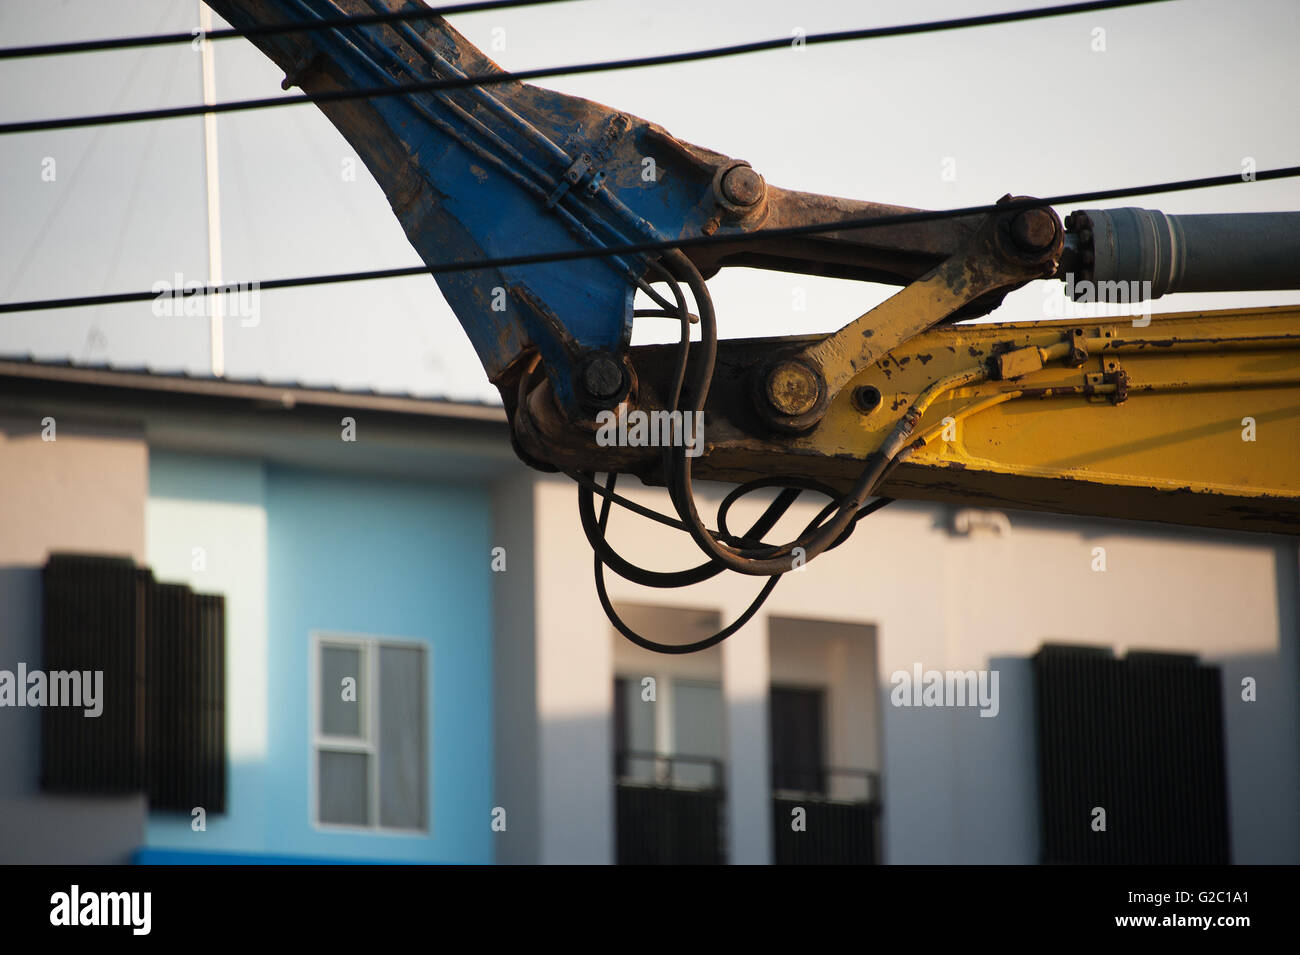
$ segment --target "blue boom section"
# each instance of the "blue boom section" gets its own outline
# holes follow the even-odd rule
[[[654,124],[582,99],[508,80],[499,84],[318,103],[354,147],[386,193],[414,248],[429,266],[572,249],[593,249],[717,230],[711,189],[725,156],[680,143]],[[630,341],[633,293],[648,264],[643,256],[606,257],[435,274],[441,289],[462,324],[491,380],[501,382],[522,353],[534,346],[542,353],[557,398],[567,409],[575,406],[574,374],[579,357],[596,349],[621,355]],[[298,85],[311,94],[497,74],[503,71],[439,17],[416,21],[337,27],[250,38],[286,71],[285,85]],[[210,5],[236,28],[423,8],[416,0],[210,0]]]

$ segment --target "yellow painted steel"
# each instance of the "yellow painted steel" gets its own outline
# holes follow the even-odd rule
[[[900,462],[886,477],[879,492],[892,497],[1300,535],[1300,306],[1261,309],[1165,314],[1137,320],[1123,317],[937,326],[908,340],[851,378],[830,400],[824,415],[810,431],[792,435],[766,427],[754,410],[756,373],[779,351],[816,344],[815,337],[723,341],[705,413],[704,452],[693,464],[695,478],[736,482],[789,476],[841,493],[851,490],[873,453],[900,454]],[[649,484],[664,482],[661,449],[601,445],[534,397],[522,445],[559,467],[636,474]],[[641,408],[663,408],[655,383],[670,378],[678,346],[653,344],[632,350],[641,385],[636,399]]]
[[[946,326],[920,334],[856,377],[836,396],[819,427],[791,442],[795,454],[859,458],[880,445],[919,396],[940,379],[989,365],[1028,373],[1006,380],[971,381],[936,395],[912,434],[922,438],[883,490],[895,495],[1300,534],[1300,307],[1151,315],[1149,324],[1124,318]],[[881,402],[867,414],[852,394],[866,385],[880,390]],[[1058,356],[1074,350],[1077,366],[1057,357],[1037,368],[1048,349]]]

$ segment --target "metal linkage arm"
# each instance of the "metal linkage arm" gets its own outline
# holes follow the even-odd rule
[[[1012,213],[989,216],[966,244],[943,262],[874,309],[827,338],[769,363],[759,374],[757,402],[760,413],[773,428],[796,432],[814,427],[842,387],[897,346],[943,320],[952,318],[976,302],[995,294],[998,299],[1031,279],[1051,276],[1063,247],[1064,233],[1059,220],[1050,209],[1034,208]]]

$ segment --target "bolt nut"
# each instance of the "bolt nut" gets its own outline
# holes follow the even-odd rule
[[[764,388],[767,399],[772,408],[781,414],[789,416],[802,415],[812,410],[819,398],[820,388],[818,377],[809,367],[797,361],[783,361],[773,367],[766,377]]]
[[[723,178],[721,184],[721,190],[724,198],[733,205],[746,207],[755,205],[763,199],[766,189],[762,177],[749,166],[736,166],[729,170]]]
[[[618,362],[606,355],[597,355],[588,362],[583,372],[583,384],[589,396],[599,399],[606,399],[616,396],[622,388],[624,383],[623,370]]]
[[[862,414],[869,414],[875,411],[882,403],[883,397],[879,389],[871,384],[855,388],[851,396],[852,403]]]
[[[1010,225],[1012,239],[1018,248],[1026,252],[1040,252],[1050,247],[1056,238],[1056,225],[1052,213],[1045,208],[1026,209],[1015,217]]]

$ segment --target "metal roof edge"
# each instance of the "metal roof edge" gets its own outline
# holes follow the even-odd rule
[[[91,368],[62,362],[53,363],[0,356],[0,379],[8,378],[47,382],[56,385],[99,387],[209,398],[263,402],[282,406],[287,410],[299,406],[338,407],[403,415],[501,423],[507,422],[502,406],[487,403],[330,389],[189,376],[185,374],[160,374],[142,370],[124,370],[103,366]]]

